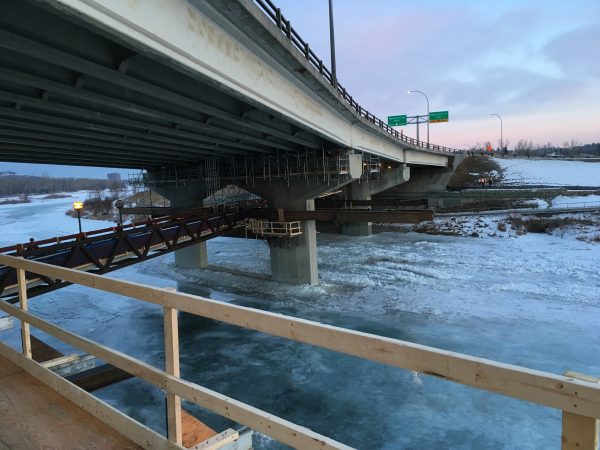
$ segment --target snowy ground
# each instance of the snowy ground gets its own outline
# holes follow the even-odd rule
[[[175,268],[172,254],[115,272],[111,276],[179,290],[238,304],[301,317],[560,374],[568,369],[600,376],[600,341],[597,334],[600,317],[600,244],[578,240],[577,232],[519,235],[510,227],[502,234],[493,218],[465,218],[473,230],[493,230],[497,239],[387,232],[361,238],[318,234],[320,283],[316,286],[290,286],[263,279],[210,270],[183,270]],[[560,448],[560,412],[409,372],[372,363],[207,320],[180,315],[182,376],[335,438],[353,447],[369,449],[539,449]],[[35,313],[68,329],[156,365],[163,366],[162,317],[160,308],[77,286],[72,286],[34,299],[29,306]],[[0,246],[76,231],[76,220],[63,214],[74,199],[63,199],[0,207]],[[98,396],[156,429],[164,431],[164,395],[143,382],[131,380],[97,392]],[[208,243],[210,264],[269,274],[269,248],[261,241],[218,237]],[[189,404],[184,406],[218,430],[230,423]],[[254,444],[257,449],[279,449],[280,445],[261,435]],[[0,334],[1,338],[15,345],[20,341],[17,329]],[[101,228],[109,223],[84,220],[84,229]],[[45,340],[66,352],[66,346],[49,337]]]
[[[504,175],[503,184],[513,185],[516,184],[539,184],[557,186],[600,186],[600,163],[595,162],[573,161],[566,160],[526,159],[494,158],[494,161],[497,162],[504,171]]]
[[[70,193],[71,197],[57,199],[43,200],[41,196],[31,196],[32,203],[9,205],[0,205],[0,247],[26,242],[32,237],[37,240],[70,234],[78,232],[77,220],[64,214],[67,210],[72,209],[73,201],[85,199],[87,192]],[[98,229],[116,225],[114,222],[91,220],[82,218],[82,231]]]

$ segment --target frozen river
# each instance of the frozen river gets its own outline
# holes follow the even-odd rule
[[[600,245],[577,241],[573,236],[527,235],[517,238],[481,239],[388,232],[361,238],[322,234],[318,235],[320,282],[318,286],[288,286],[262,279],[209,270],[182,270],[175,268],[172,254],[115,272],[111,276],[162,286],[177,286],[179,290],[221,300],[341,326],[556,373],[572,370],[600,376],[600,273]],[[561,412],[393,368],[368,362],[184,314],[180,318],[182,376],[361,449],[539,449],[560,448]],[[79,287],[72,286],[32,300],[30,309],[59,325],[162,367],[162,312],[160,308]],[[0,246],[25,240],[37,229],[36,238],[75,231],[76,221],[63,215],[73,199],[0,207]],[[97,392],[98,396],[155,428],[164,430],[164,396],[148,384],[131,380]],[[208,243],[210,264],[268,274],[268,247],[261,241],[218,237]],[[190,405],[184,405],[209,424],[221,430],[228,422]],[[277,443],[259,435],[255,449],[281,448]],[[18,343],[18,329],[1,335],[6,340]],[[85,222],[84,227],[99,228],[104,224]]]

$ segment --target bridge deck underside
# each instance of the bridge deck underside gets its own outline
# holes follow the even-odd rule
[[[0,0],[0,160],[7,161],[151,169],[174,164],[185,165],[209,158],[236,155],[247,157],[284,152],[297,152],[319,149],[328,144],[310,133],[243,102],[218,89],[207,81],[186,74],[154,55],[144,54],[144,49],[122,42],[67,15],[59,15],[54,8],[17,0]]]
[[[244,35],[242,23],[233,31],[211,29],[214,36],[202,37],[193,33],[176,35],[186,25],[170,18],[174,36],[161,34],[152,11],[143,24],[135,9],[121,8],[122,4],[98,1],[82,2],[100,12],[106,3],[135,16],[122,16],[117,29],[108,25],[100,18],[74,11],[78,0],[0,0],[0,160],[4,161],[131,168],[154,170],[166,166],[186,167],[213,158],[237,158],[264,160],[265,156],[329,151],[354,150],[382,157],[394,162],[430,166],[447,166],[449,152],[427,151],[415,144],[395,138],[383,129],[383,123],[370,114],[363,117],[354,99],[349,105],[346,98],[333,91],[320,74],[303,67],[307,62],[295,50],[274,38],[268,43],[287,53],[277,62],[244,46],[253,37]],[[189,60],[177,60],[160,47],[183,45],[170,42],[178,36],[203,40],[201,46],[188,48]],[[154,39],[142,41],[123,31],[134,19]],[[162,15],[174,8],[210,20],[181,0],[170,0]],[[213,41],[223,38],[245,56],[239,62]],[[245,86],[243,74],[251,68],[256,86]],[[258,24],[267,35],[280,33],[273,24]],[[233,87],[226,84],[233,78],[238,83]],[[204,64],[211,70],[198,70]]]

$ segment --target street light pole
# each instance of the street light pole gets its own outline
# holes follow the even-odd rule
[[[334,21],[333,16],[333,3],[332,5],[333,0],[329,0],[329,14],[330,36],[330,41],[331,63],[331,67],[332,83],[333,87],[337,90],[336,61],[335,52]]]
[[[427,104],[427,147],[429,147],[429,142],[430,144],[429,137],[429,115],[430,111],[429,100],[427,96],[424,92],[417,90],[409,90],[407,94],[418,93],[422,95],[426,98]]]
[[[77,214],[79,230],[79,234],[82,234],[82,232],[81,217],[80,212],[83,208],[83,203],[78,201],[77,201],[73,203],[73,208],[76,210]]]
[[[501,152],[502,152],[504,148],[503,145],[503,123],[502,118],[499,114],[491,113],[490,116],[495,116],[499,118],[500,120],[500,132],[501,136],[500,141],[500,146]]]
[[[115,206],[118,210],[119,216],[119,225],[122,229],[123,226],[122,211],[123,206],[124,208],[124,201],[121,199],[117,199],[114,203]]]

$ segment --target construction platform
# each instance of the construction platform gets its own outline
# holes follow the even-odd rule
[[[0,356],[0,423],[0,450],[9,449],[13,450],[24,449],[28,450],[45,448],[66,449],[72,448],[83,449],[143,449],[124,437],[107,425],[44,384],[4,357]]]

